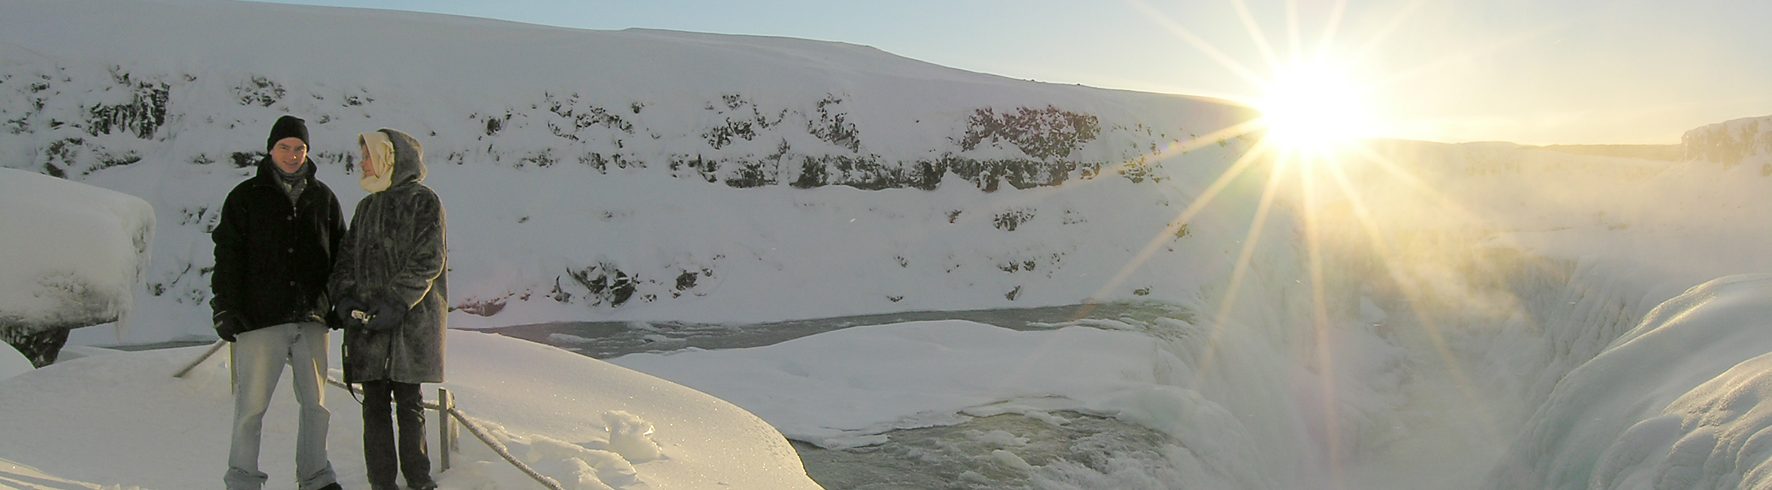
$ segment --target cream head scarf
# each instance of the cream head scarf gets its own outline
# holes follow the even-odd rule
[[[363,171],[360,177],[360,186],[366,191],[372,194],[386,190],[391,185],[394,162],[394,147],[386,134],[379,131],[371,131],[360,134],[359,139],[360,146],[364,152],[366,157],[362,163]]]

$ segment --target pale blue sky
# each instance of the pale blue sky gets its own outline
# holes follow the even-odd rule
[[[1734,118],[1772,114],[1772,27],[1772,2],[1753,0],[1720,1],[1351,0],[1334,16],[1337,2],[1325,0],[1248,0],[1242,3],[1272,51],[1289,52],[1291,19],[1296,19],[1301,47],[1326,45],[1346,58],[1365,52],[1354,71],[1372,79],[1387,78],[1372,104],[1399,136],[1446,141],[1504,140],[1526,143],[1675,143],[1686,128]],[[636,27],[704,32],[782,36],[863,44],[936,64],[1018,78],[1112,88],[1239,97],[1254,97],[1259,89],[1220,60],[1233,60],[1260,77],[1270,72],[1261,50],[1233,0],[894,0],[890,1],[798,0],[713,1],[709,0],[502,0],[295,0],[288,2],[434,12],[600,30]],[[1330,44],[1317,41],[1331,23],[1336,26]]]

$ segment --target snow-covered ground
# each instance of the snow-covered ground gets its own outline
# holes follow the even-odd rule
[[[452,365],[474,368],[452,370],[447,384],[460,406],[520,460],[569,489],[633,488],[815,488],[786,440],[768,424],[731,404],[660,379],[545,346],[489,334],[461,331],[450,334],[447,346]],[[225,468],[232,408],[225,350],[182,379],[172,375],[206,349],[197,347],[130,352],[75,347],[69,360],[0,382],[0,406],[8,422],[0,427],[0,488],[214,488]],[[537,488],[537,484],[464,430],[459,452],[452,453],[452,469],[437,475],[443,488]],[[344,487],[367,488],[362,451],[360,410],[346,390],[329,386],[326,402],[332,413],[328,453]],[[294,488],[295,404],[285,388],[280,390],[267,414],[261,460],[272,488]],[[434,412],[428,422],[434,468],[439,464]],[[333,336],[332,365],[338,366],[338,336]]]
[[[702,488],[716,480],[751,489],[810,484],[781,434],[828,448],[861,449],[903,430],[1010,412],[1060,426],[1071,412],[1111,418],[1158,433],[1156,467],[1110,454],[1084,462],[1024,459],[1025,438],[992,432],[990,464],[1032,487],[1346,488],[1751,486],[1767,456],[1758,441],[1759,313],[1772,296],[1759,272],[1772,271],[1772,176],[1772,120],[1728,121],[1687,134],[1688,162],[1609,157],[1496,144],[1386,143],[1374,149],[1391,163],[1346,163],[1348,193],[1327,173],[1312,179],[1312,193],[1287,180],[1265,207],[1267,165],[1230,182],[1210,205],[1192,208],[1248,146],[1205,136],[1248,115],[1212,100],[1033,83],[947,69],[848,44],[648,31],[590,32],[433,15],[208,1],[80,2],[1,0],[0,166],[50,174],[140,197],[154,207],[153,259],[136,292],[132,328],[77,330],[78,345],[207,340],[208,225],[274,117],[289,112],[309,118],[320,174],[349,207],[358,199],[347,136],[380,126],[401,128],[423,139],[450,220],[453,327],[477,328],[556,320],[744,322],[901,311],[1049,306],[1099,300],[1156,302],[1173,307],[1156,318],[1093,318],[1015,332],[958,320],[863,326],[757,348],[633,354],[612,361],[732,402],[551,348],[465,331],[452,334],[450,381],[468,411],[505,428],[505,440],[580,488]],[[182,381],[168,375],[194,348],[120,354],[78,346],[78,359],[1,381],[0,478],[171,488],[211,486],[223,458],[226,380],[219,362]],[[360,479],[354,410],[334,392],[334,464]],[[444,476],[446,486],[525,486],[466,440],[470,470]],[[637,439],[609,435],[648,422],[664,456],[649,460]],[[402,72],[354,55],[368,45],[407,57]],[[958,162],[922,180],[908,177],[931,163]],[[173,464],[158,456],[167,445],[192,449]],[[987,488],[1000,481],[976,476],[953,484]],[[305,49],[265,56],[292,41]]]

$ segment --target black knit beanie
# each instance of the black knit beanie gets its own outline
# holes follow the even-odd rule
[[[304,145],[309,145],[309,134],[303,119],[289,115],[283,115],[275,122],[267,140],[266,151],[270,151],[278,140],[293,137],[300,139]]]

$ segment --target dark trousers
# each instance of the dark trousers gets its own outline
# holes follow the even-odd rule
[[[363,407],[364,435],[364,451],[369,481],[374,488],[396,489],[396,468],[405,475],[408,487],[416,489],[435,488],[431,476],[424,429],[424,412],[419,384],[388,381],[362,382],[364,393]],[[398,423],[397,449],[394,427],[395,419]],[[390,418],[390,400],[394,416]]]

